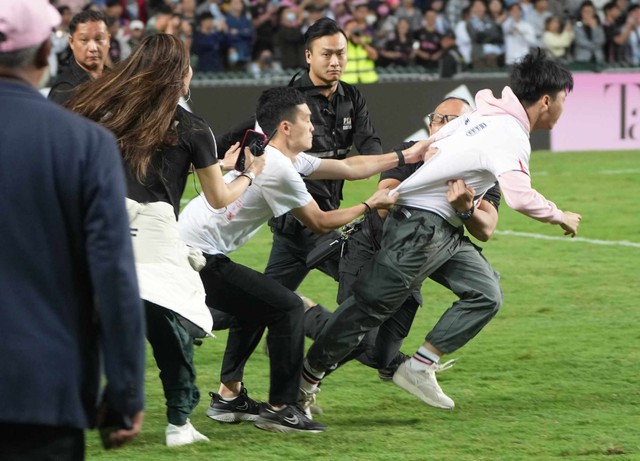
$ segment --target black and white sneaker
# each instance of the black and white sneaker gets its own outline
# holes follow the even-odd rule
[[[255,401],[248,396],[246,388],[242,385],[241,394],[231,401],[224,401],[219,394],[211,392],[209,394],[212,399],[209,407],[206,411],[206,415],[210,418],[217,421],[225,423],[239,423],[243,421],[256,421],[259,416],[261,404]]]
[[[271,405],[265,404],[260,411],[260,416],[254,424],[257,428],[272,432],[281,432],[285,433],[294,432],[305,432],[316,433],[323,432],[327,426],[319,422],[313,421],[309,418],[296,406],[288,405],[279,410],[274,409]]]

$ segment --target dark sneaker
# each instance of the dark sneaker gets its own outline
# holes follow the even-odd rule
[[[378,370],[378,375],[381,381],[388,382],[393,381],[393,376],[396,371],[400,365],[410,358],[409,356],[399,351],[396,356],[388,366],[388,367]]]
[[[267,404],[263,406],[260,412],[260,416],[254,424],[257,428],[272,432],[281,432],[285,433],[294,432],[305,432],[316,433],[323,432],[327,426],[321,423],[309,419],[297,406],[289,405],[279,410],[277,410]]]
[[[210,405],[205,414],[210,418],[217,421],[225,423],[239,423],[243,421],[255,421],[258,419],[261,405],[248,396],[246,388],[243,385],[240,395],[231,401],[227,402],[222,400],[219,394],[211,392],[208,394],[212,397]]]

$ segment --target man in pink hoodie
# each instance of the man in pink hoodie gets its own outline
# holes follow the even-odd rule
[[[429,405],[449,409],[454,407],[454,401],[444,394],[434,375],[448,365],[439,363],[440,357],[465,345],[494,317],[502,303],[499,275],[463,234],[463,221],[470,219],[483,195],[498,181],[508,206],[537,220],[559,225],[566,235],[576,236],[581,215],[562,210],[532,188],[529,174],[530,132],[539,129],[551,129],[560,117],[567,94],[573,87],[572,75],[537,49],[512,68],[510,87],[504,87],[501,100],[494,98],[490,90],[480,91],[476,97],[477,110],[451,121],[434,136],[434,145],[440,150],[398,187],[399,199],[387,218],[381,249],[353,286],[353,295],[340,305],[308,352],[301,380],[300,404],[304,406],[311,401],[325,372],[353,350],[367,331],[378,326],[396,312],[413,290],[419,289],[425,279],[430,277],[452,290],[459,298],[442,316],[414,356],[400,366],[394,375],[394,382]],[[448,181],[462,179],[475,194],[475,201],[468,210],[455,210],[447,199]]]

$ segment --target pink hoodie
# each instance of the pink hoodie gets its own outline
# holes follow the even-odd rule
[[[563,213],[553,202],[549,201],[532,187],[527,165],[521,165],[521,171],[511,171],[503,174],[497,179],[508,206],[517,211],[537,220],[554,224],[561,224],[563,220]],[[490,90],[482,90],[477,93],[476,98],[477,111],[483,115],[510,115],[517,119],[521,126],[529,134],[531,130],[530,123],[526,112],[514,93],[509,87],[505,87],[502,92],[502,99],[496,99]]]

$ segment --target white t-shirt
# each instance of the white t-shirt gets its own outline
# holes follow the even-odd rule
[[[456,227],[463,224],[457,216],[454,209],[447,200],[448,180],[461,179],[476,190],[476,204],[486,191],[491,188],[501,174],[515,170],[529,173],[530,146],[529,134],[515,118],[509,115],[498,115],[484,116],[476,112],[455,119],[440,130],[444,137],[432,145],[440,150],[396,189],[399,193],[398,204],[431,211],[439,215]]]
[[[294,165],[289,158],[273,147],[268,146],[265,150],[265,166],[262,172],[240,198],[223,209],[213,209],[202,194],[192,200],[184,209],[179,217],[178,225],[181,238],[189,245],[209,254],[229,254],[245,244],[269,218],[282,215],[295,208],[303,207],[313,200],[307,189],[301,176],[308,176],[319,167],[321,160],[303,153],[298,154]],[[233,171],[225,175],[225,182],[229,183],[241,173]]]

